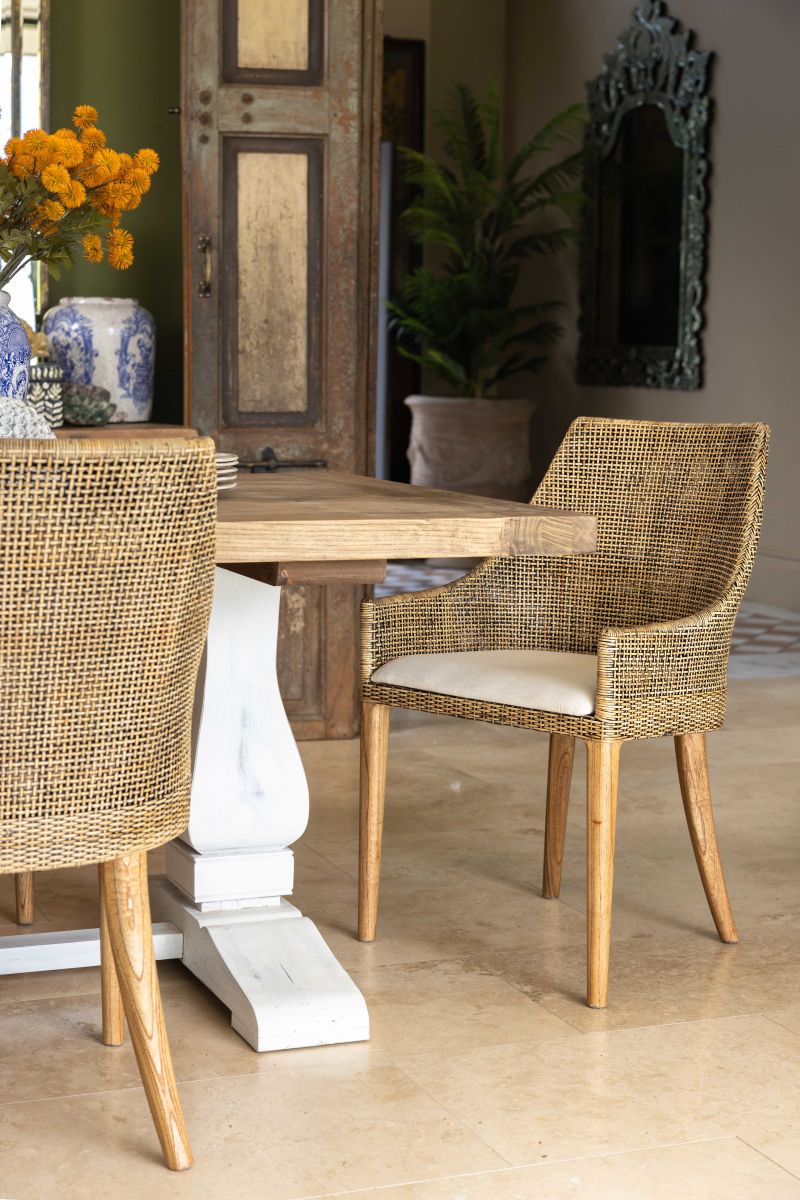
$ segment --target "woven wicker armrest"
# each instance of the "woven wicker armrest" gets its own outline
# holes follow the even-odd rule
[[[727,685],[727,669],[736,605],[727,598],[690,616],[635,627],[603,629],[598,640],[598,675],[596,717],[604,724],[605,736],[635,738],[718,727],[724,722]]]
[[[490,574],[486,570],[489,560],[476,567],[462,578],[438,587],[364,601],[361,608],[362,678],[366,682],[377,668],[390,660],[404,655],[481,649],[486,643],[487,627],[492,621],[492,611],[495,607]]]

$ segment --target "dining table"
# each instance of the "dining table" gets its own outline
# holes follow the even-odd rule
[[[279,692],[276,664],[281,587],[296,584],[372,584],[383,578],[388,560],[592,553],[596,545],[595,517],[492,498],[431,489],[317,468],[241,474],[236,487],[218,495],[215,592],[205,655],[197,690],[190,817],[187,833],[167,845],[165,875],[150,878],[156,957],[179,960],[230,1009],[232,1027],[258,1052],[369,1039],[369,1016],[364,997],[326,944],[314,922],[290,902],[294,878],[293,846],[303,836],[309,816],[309,793],[302,762]],[[8,935],[0,938],[0,974],[99,965],[99,930],[85,929]]]

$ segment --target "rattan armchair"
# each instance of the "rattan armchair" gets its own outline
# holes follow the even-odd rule
[[[113,1046],[123,1042],[125,1014],[151,1112],[168,1167],[178,1170],[190,1166],[191,1153],[175,1084],[154,959],[147,886],[146,852],[185,831],[189,821],[191,721],[195,683],[206,635],[212,597],[216,509],[214,445],[209,439],[147,442],[0,442],[0,779],[0,870],[30,880],[30,872],[100,863],[103,1042]]]
[[[721,869],[709,791],[705,735],[724,724],[727,668],[733,622],[754,561],[761,520],[769,430],[763,425],[706,425],[582,418],[572,424],[532,502],[597,515],[597,553],[573,558],[493,558],[448,586],[364,602],[362,613],[362,756],[359,902],[359,937],[367,942],[375,938],[390,707],[399,707],[526,728],[550,733],[543,896],[558,897],[575,737],[584,739],[588,749],[587,864],[587,995],[593,1008],[607,1005],[618,763],[621,744],[629,740],[674,735],[684,808],[703,885],[721,940],[735,943],[737,935]],[[539,708],[519,702],[520,693],[550,698]],[[458,678],[458,695],[435,681]]]

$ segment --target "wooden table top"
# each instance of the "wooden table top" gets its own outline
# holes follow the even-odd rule
[[[592,552],[595,548],[596,526],[595,517],[506,501],[430,489],[319,469],[240,475],[236,489],[218,495],[217,563],[262,563],[283,561],[314,562],[440,557],[484,557],[494,555],[566,555]]]

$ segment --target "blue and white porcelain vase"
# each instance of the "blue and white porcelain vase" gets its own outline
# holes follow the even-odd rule
[[[29,381],[31,350],[29,339],[21,322],[9,307],[10,296],[6,291],[0,291],[0,397],[10,398],[21,401],[26,399]]]
[[[106,388],[116,409],[111,422],[150,420],[152,410],[155,351],[155,324],[152,315],[133,299],[76,297],[64,298],[44,315],[43,328],[51,347],[51,358],[63,368],[65,380],[77,384],[90,384]]]

